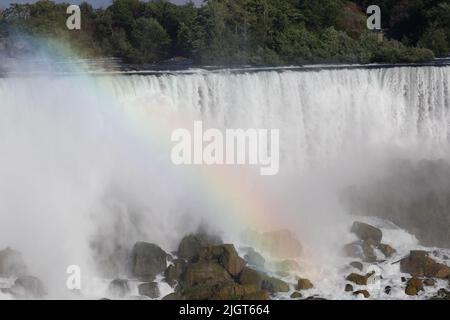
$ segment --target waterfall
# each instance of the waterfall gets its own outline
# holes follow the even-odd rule
[[[253,72],[208,71],[168,73],[156,75],[122,74],[7,77],[0,80],[0,246],[12,246],[20,249],[38,274],[64,292],[66,265],[78,264],[91,271],[93,250],[110,254],[138,240],[153,241],[172,251],[182,234],[206,221],[211,227],[230,234],[239,232],[236,222],[252,208],[267,210],[275,222],[283,221],[307,237],[308,231],[313,243],[333,234],[328,228],[341,219],[344,209],[339,207],[339,189],[377,175],[383,167],[383,161],[397,157],[447,159],[449,154],[450,67],[394,67],[386,68],[296,71],[280,70]],[[206,180],[195,168],[175,168],[170,162],[170,132],[177,127],[192,126],[193,120],[202,120],[211,127],[280,129],[280,176],[268,178],[255,176],[250,168],[227,176],[229,200],[238,204],[228,207],[220,187],[223,182],[213,167]],[[254,202],[242,209],[238,199],[261,201],[259,208]],[[239,227],[250,227],[257,219],[252,216]],[[311,228],[318,225],[325,229]]]
[[[115,95],[126,103],[130,101],[144,101],[151,108],[167,108],[174,112],[186,113],[197,119],[203,119],[224,127],[280,128],[284,142],[282,146],[284,156],[298,165],[304,165],[311,161],[324,161],[347,152],[353,153],[369,146],[393,146],[401,148],[419,147],[424,152],[448,151],[450,92],[450,67],[432,67],[410,68],[393,68],[342,70],[328,70],[308,72],[287,71],[283,72],[262,72],[235,74],[227,72],[152,76],[120,76],[99,80],[108,82],[113,87]]]

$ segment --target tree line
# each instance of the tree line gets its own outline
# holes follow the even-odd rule
[[[39,39],[48,45],[63,43],[80,57],[118,57],[129,63],[142,64],[158,63],[163,61],[188,59],[197,64],[292,64],[344,62],[348,63],[395,62],[419,62],[432,60],[435,56],[448,55],[450,43],[450,0],[207,0],[200,8],[191,3],[184,5],[175,5],[165,0],[115,0],[107,8],[94,8],[86,2],[80,5],[82,20],[81,30],[67,30],[66,25],[68,4],[56,4],[52,1],[41,0],[33,4],[13,4],[0,12],[0,51],[12,55],[25,48],[14,46],[14,38],[28,36]],[[383,42],[378,41],[378,35],[366,28],[366,7],[375,3],[381,7],[382,25],[385,34]]]

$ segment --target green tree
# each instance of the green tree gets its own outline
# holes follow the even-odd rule
[[[450,50],[449,49],[449,44],[446,33],[443,29],[439,29],[429,28],[425,32],[421,37],[418,43],[419,47],[427,48],[431,50],[438,56],[443,56],[448,54]]]
[[[146,18],[142,17],[137,19],[133,37],[137,43],[137,56],[135,60],[142,63],[152,63],[167,58],[166,54],[171,41],[165,29],[160,25],[158,21],[152,18]]]

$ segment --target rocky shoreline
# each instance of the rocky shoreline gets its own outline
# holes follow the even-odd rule
[[[260,234],[255,232],[247,234],[247,242],[253,246],[235,248],[234,244],[225,243],[218,237],[202,232],[190,234],[182,238],[175,253],[167,253],[156,244],[138,241],[131,249],[129,271],[129,276],[112,280],[105,295],[109,299],[124,299],[132,297],[131,282],[137,282],[138,299],[191,300],[251,300],[286,299],[324,299],[320,295],[312,294],[313,290],[320,282],[315,283],[302,275],[302,269],[297,259],[302,255],[303,248],[299,241],[287,229],[278,231]],[[359,240],[343,245],[342,254],[352,261],[342,268],[349,272],[342,280],[342,291],[349,294],[348,298],[354,297],[370,299],[376,290],[382,290],[386,296],[393,290],[403,290],[408,297],[419,297],[424,290],[433,291],[432,299],[450,299],[450,269],[448,256],[441,257],[441,262],[435,260],[436,253],[422,250],[410,250],[409,254],[395,261],[396,249],[383,242],[383,232],[378,228],[369,224],[355,221],[349,231]],[[47,291],[43,282],[36,277],[29,275],[20,253],[8,247],[0,252],[0,278],[12,279],[9,287],[0,289],[2,293],[10,295],[16,299],[45,299]],[[382,264],[400,265],[398,288],[388,285],[381,288],[379,280],[384,278]],[[165,295],[159,290],[161,281],[172,287],[172,293]]]

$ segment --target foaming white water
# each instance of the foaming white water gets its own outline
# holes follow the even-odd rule
[[[281,163],[279,176],[261,178],[249,167],[230,178],[235,185],[247,185],[246,191],[260,189],[261,203],[272,203],[274,224],[287,225],[318,252],[334,252],[348,219],[339,204],[338,192],[340,188],[376,174],[383,166],[383,161],[395,156],[420,157],[448,157],[450,67],[429,67],[301,72],[211,73],[150,76],[58,77],[0,78],[0,246],[14,246],[21,251],[33,272],[48,284],[52,295],[67,297],[65,285],[67,265],[79,264],[87,277],[97,274],[94,253],[108,256],[138,240],[155,242],[170,252],[184,232],[195,229],[202,220],[232,239],[240,230],[252,226],[248,219],[236,217],[247,212],[230,212],[228,207],[210,199],[225,197],[220,176],[209,177],[201,188],[196,182],[201,179],[196,168],[175,168],[170,162],[170,132],[178,126],[190,126],[195,118],[217,128],[280,128]],[[328,255],[317,256],[318,262],[330,260]],[[102,295],[87,287],[90,296]],[[249,191],[243,198],[257,197]]]

